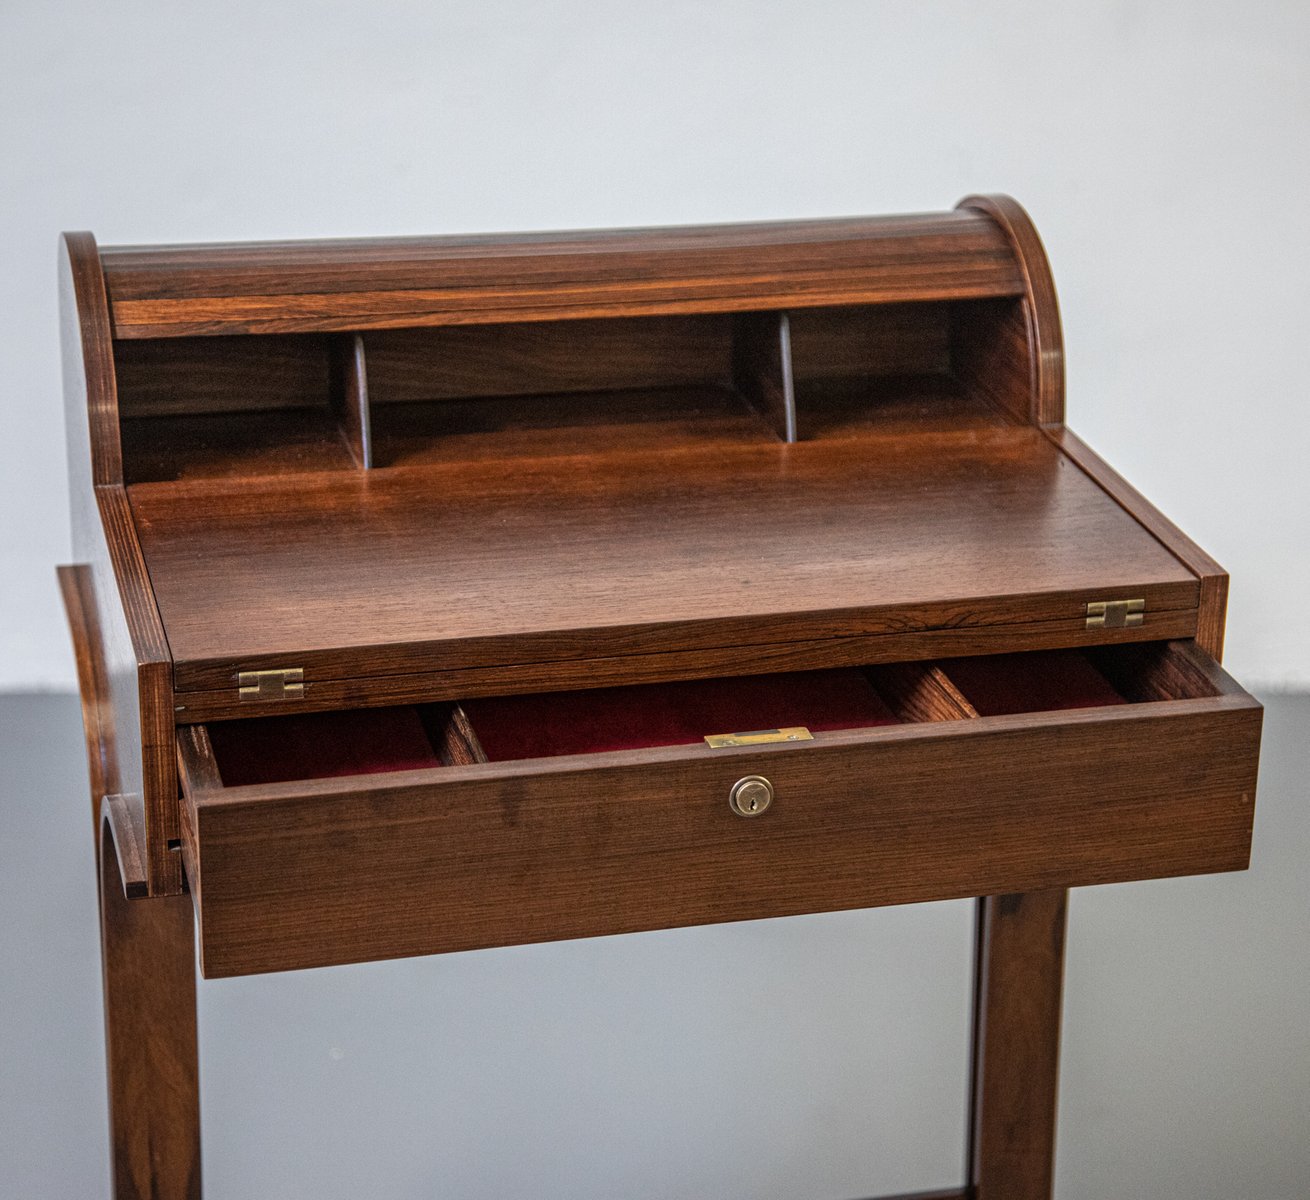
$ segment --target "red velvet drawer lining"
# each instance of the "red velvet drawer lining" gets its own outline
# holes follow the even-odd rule
[[[707,735],[800,725],[816,732],[896,724],[900,720],[860,668],[851,668],[468,700],[462,706],[490,762],[697,743]],[[408,706],[237,720],[211,724],[207,729],[224,785],[235,786],[440,767],[443,763],[433,741],[439,725],[432,717],[444,706]],[[952,659],[938,663],[980,715],[1049,711],[1127,702],[1084,655],[1075,650]]]
[[[410,706],[235,720],[209,724],[208,733],[223,783],[228,787],[437,767],[441,765],[418,708]]]
[[[813,732],[899,723],[860,668],[787,674],[726,678],[559,693],[478,699],[465,702],[463,707],[490,761],[497,761],[697,743],[709,735],[802,725]]]

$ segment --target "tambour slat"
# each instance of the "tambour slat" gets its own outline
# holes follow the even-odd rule
[[[1013,295],[1023,292],[1022,272],[1003,230],[982,213],[958,211],[914,216],[575,233],[515,234],[411,239],[103,248],[102,256],[116,338],[134,338],[253,332],[299,332],[688,312],[730,312],[784,306],[812,306]]]

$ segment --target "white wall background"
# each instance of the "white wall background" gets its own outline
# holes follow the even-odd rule
[[[1254,685],[1310,685],[1308,434],[1304,341],[1310,324],[1310,4],[1288,2],[844,2],[602,3],[597,0],[164,3],[4,0],[0,5],[0,513],[0,688],[71,687],[73,674],[50,568],[68,552],[55,296],[55,234],[90,227],[103,243],[395,234],[747,220],[948,208],[966,191],[1008,190],[1029,207],[1047,243],[1062,296],[1070,373],[1070,424],[1225,564],[1234,577],[1228,664]]]

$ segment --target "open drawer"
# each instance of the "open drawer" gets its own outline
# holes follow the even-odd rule
[[[198,913],[204,972],[210,977],[705,923],[1244,868],[1249,854],[1261,715],[1260,706],[1191,642],[1170,642],[525,696],[483,697],[465,703],[261,718],[179,728],[183,800],[183,853]]]

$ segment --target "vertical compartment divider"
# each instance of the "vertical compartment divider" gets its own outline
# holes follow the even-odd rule
[[[433,713],[420,710],[436,750],[443,763],[449,766],[471,765],[488,761],[487,755],[462,706],[457,703],[450,706],[439,720],[433,721]]]
[[[977,718],[979,714],[941,667],[935,664],[910,662],[879,665],[866,669],[874,685],[904,721],[928,722]]]
[[[791,357],[790,323],[787,312],[739,313],[734,319],[732,338],[732,370],[734,385],[757,410],[770,421],[778,436],[788,444],[798,441],[798,430]]]
[[[361,333],[333,335],[330,348],[331,362],[330,397],[340,434],[358,468],[366,470],[372,468],[372,442],[365,345]]]

